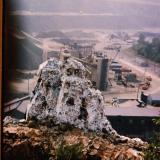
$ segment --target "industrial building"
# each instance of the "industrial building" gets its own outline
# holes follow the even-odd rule
[[[75,44],[70,44],[69,47],[70,53],[71,51],[72,56],[79,58],[84,58],[84,57],[89,55],[92,54],[93,50],[93,45],[87,44],[81,44],[73,43]]]
[[[103,56],[94,56],[93,59],[93,64],[97,65],[96,66],[96,68],[92,68],[91,73],[92,71],[92,77],[91,79],[94,85],[95,84],[97,88],[98,89],[102,91],[105,91],[107,89],[108,83],[108,58],[107,58]]]
[[[110,68],[112,71],[116,71],[121,69],[122,67],[122,65],[117,62],[112,62],[110,66]]]
[[[160,94],[159,93],[157,94],[152,94],[148,96],[148,103],[154,106],[156,106],[160,107]]]

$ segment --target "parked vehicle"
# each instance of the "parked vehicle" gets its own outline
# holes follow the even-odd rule
[[[147,76],[146,79],[146,80],[151,81],[152,81],[152,77],[151,76]]]
[[[127,68],[123,68],[125,67],[121,68],[121,72],[132,72],[132,70]]]

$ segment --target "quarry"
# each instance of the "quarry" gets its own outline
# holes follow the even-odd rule
[[[3,55],[2,104],[2,118],[3,122],[2,127],[2,159],[9,160],[159,160],[160,154],[160,24],[158,20],[160,13],[158,0],[152,0],[152,2],[145,0],[134,1],[126,0],[57,0],[32,0],[12,1],[6,0],[4,2],[3,23],[4,21],[3,36],[4,40],[3,47]]]

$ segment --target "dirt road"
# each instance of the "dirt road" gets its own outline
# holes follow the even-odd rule
[[[132,61],[131,63],[128,57],[124,58],[123,59],[119,57],[118,60],[118,61],[126,66],[127,66],[137,73],[139,76],[139,74],[143,76],[151,76],[152,78],[152,86],[148,92],[150,94],[159,93],[160,91],[160,78],[156,75],[150,71],[145,70],[143,67],[137,66],[135,63],[134,65]]]

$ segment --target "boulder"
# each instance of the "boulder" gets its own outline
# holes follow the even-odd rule
[[[144,145],[143,141],[139,139],[131,139],[127,137],[119,135],[112,127],[110,123],[106,117],[104,110],[105,106],[103,97],[100,91],[93,88],[91,81],[86,78],[87,71],[83,64],[71,57],[63,61],[60,61],[54,58],[52,58],[42,64],[39,69],[38,74],[38,80],[32,95],[31,101],[27,108],[26,120],[32,119],[36,120],[40,122],[50,119],[56,124],[68,124],[81,129],[86,130],[90,130],[102,135],[104,135],[109,138],[113,141],[122,142],[127,142],[134,145],[139,147]]]

